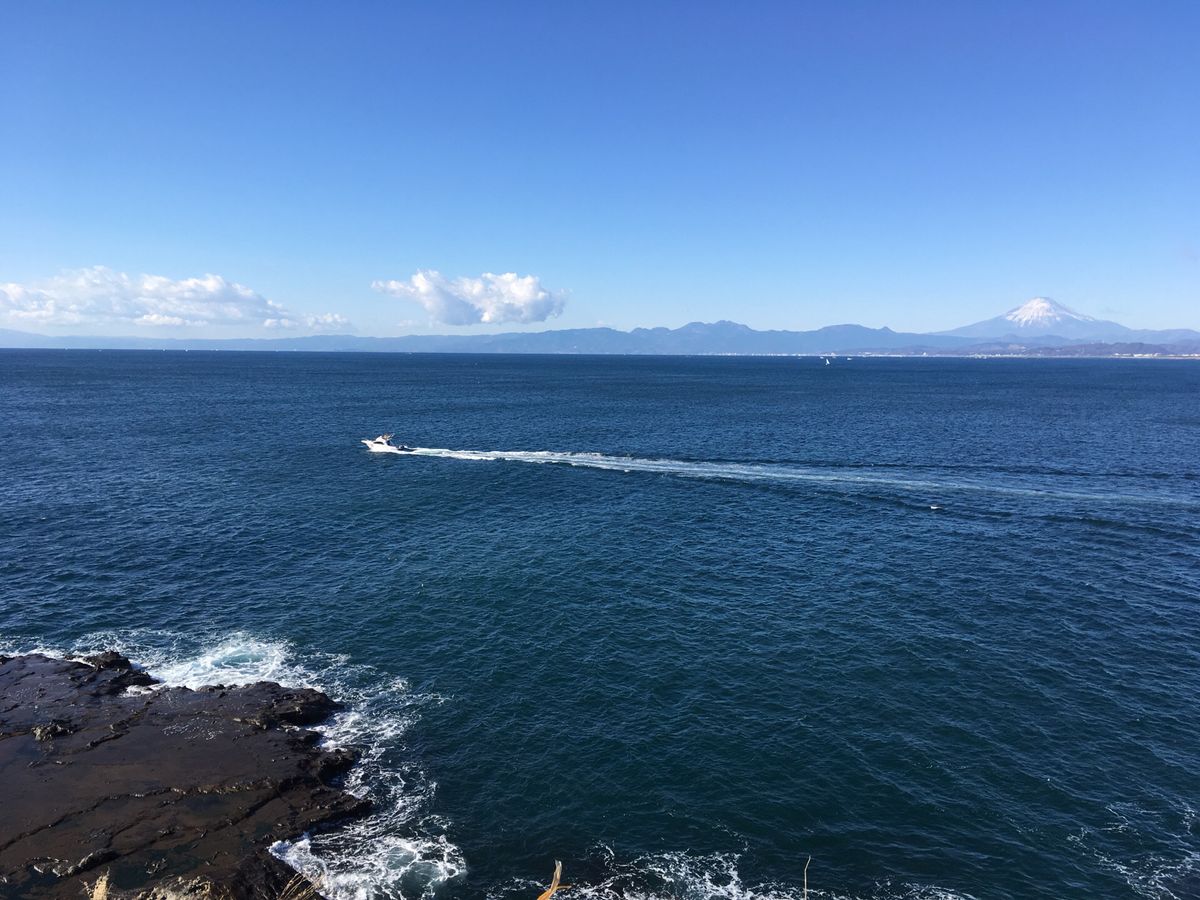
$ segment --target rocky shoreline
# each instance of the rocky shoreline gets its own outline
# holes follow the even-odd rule
[[[367,803],[337,788],[335,779],[356,761],[352,752],[317,748],[318,733],[307,729],[330,716],[339,706],[319,690],[286,688],[266,682],[236,687],[162,687],[119,654],[110,652],[76,661],[32,655],[0,657],[0,898],[89,898],[103,877],[109,899],[225,898],[243,900],[298,895],[296,874],[267,851],[273,843],[367,812]]]

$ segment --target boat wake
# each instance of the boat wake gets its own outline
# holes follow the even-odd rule
[[[939,496],[947,492],[991,493],[1019,497],[1093,503],[1162,504],[1200,506],[1200,500],[1167,492],[1109,493],[1093,492],[1063,485],[1063,477],[1045,476],[1039,481],[1020,475],[1020,482],[1004,481],[995,475],[977,479],[958,477],[929,477],[929,470],[905,472],[889,466],[885,472],[862,467],[809,466],[775,462],[737,461],[706,461],[609,455],[589,452],[501,450],[470,450],[422,447],[406,448],[405,456],[439,458],[482,462],[495,461],[558,465],[620,472],[749,483],[790,483],[841,490],[863,490],[880,489]]]

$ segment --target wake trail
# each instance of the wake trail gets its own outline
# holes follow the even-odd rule
[[[1200,502],[1172,495],[1101,493],[1067,490],[1052,486],[1020,486],[959,479],[935,480],[914,476],[864,472],[859,469],[832,469],[768,462],[698,461],[609,455],[589,452],[498,450],[474,450],[418,447],[403,455],[477,461],[501,461],[558,465],[632,473],[645,473],[677,477],[755,483],[794,483],[835,488],[876,488],[933,494],[949,492],[979,492],[1031,498],[1100,503],[1137,503],[1200,506]]]

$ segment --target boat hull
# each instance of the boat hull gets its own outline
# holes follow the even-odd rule
[[[368,440],[363,440],[359,441],[372,453],[391,454],[404,454],[414,452],[412,448],[403,448],[397,447],[387,444],[381,444],[375,441]]]

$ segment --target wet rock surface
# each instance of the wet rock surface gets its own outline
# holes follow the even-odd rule
[[[271,844],[364,812],[366,804],[330,783],[355,762],[352,753],[317,749],[317,733],[305,729],[334,713],[338,705],[319,691],[287,688],[264,682],[244,687],[147,688],[154,680],[111,651],[78,662],[33,655],[0,658],[0,898],[88,897],[94,882],[107,873],[110,897],[278,898],[295,874],[267,852]]]

